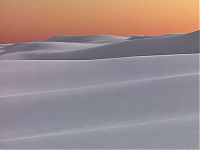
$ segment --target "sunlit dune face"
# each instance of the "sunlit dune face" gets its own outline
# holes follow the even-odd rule
[[[198,21],[199,13],[199,0],[0,0],[0,21],[1,19],[0,28],[0,43],[38,40],[48,38],[48,37],[60,34],[80,35],[87,34],[104,34],[127,35],[132,35],[136,34],[149,35],[190,32],[199,29],[199,19]]]

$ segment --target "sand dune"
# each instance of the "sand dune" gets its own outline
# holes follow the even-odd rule
[[[197,31],[192,33],[176,35],[150,36],[148,38],[144,36],[144,37],[135,36],[128,39],[124,37],[112,36],[62,36],[58,36],[48,39],[52,42],[38,42],[32,43],[16,44],[2,48],[1,49],[5,51],[0,54],[0,59],[8,59],[37,60],[81,60],[102,59],[115,58],[137,56],[159,55],[182,54],[190,54],[199,52],[199,31]],[[109,43],[110,40],[118,40],[113,43]],[[66,41],[64,42],[54,42],[56,41]],[[104,40],[98,43],[99,40]],[[76,42],[74,43],[68,43],[70,42]]]
[[[85,59],[99,59],[114,58],[125,57],[136,56],[157,55],[181,54],[185,54],[198,53],[199,51],[199,31],[198,31],[191,33],[182,35],[172,36],[165,36],[154,38],[156,37],[150,38],[142,38],[139,40],[135,40],[122,42],[95,48],[91,48],[86,51],[78,51],[68,52],[62,55],[62,56],[58,55],[52,56],[39,56],[40,59],[49,59],[47,58],[53,59],[54,56],[58,59],[72,59],[76,60]],[[37,58],[37,55],[32,58]]]
[[[91,48],[91,47],[95,47],[103,45],[104,44],[89,44],[83,43],[85,44],[79,43],[72,43],[54,42],[27,42],[23,43],[18,43],[3,47],[2,48],[3,51],[0,55],[2,55],[9,54],[9,58],[17,59],[22,59],[25,57],[26,59],[26,55],[38,54],[45,53],[57,53],[61,52],[77,50]]]
[[[66,148],[70,149],[75,148],[95,149],[99,148],[104,149],[128,149],[132,148],[145,149],[161,149],[165,148],[172,149],[178,148],[185,149],[190,149],[191,147],[187,145],[197,145],[192,149],[198,149],[198,142],[196,137],[198,137],[198,126],[196,122],[196,117],[191,116],[187,116],[182,118],[175,118],[159,120],[147,122],[130,123],[130,124],[110,126],[99,128],[95,128],[85,129],[73,131],[59,131],[55,133],[44,134],[34,135],[36,136],[23,137],[19,139],[8,139],[2,143],[3,147],[27,148],[56,148]],[[173,142],[178,140],[178,143]]]
[[[125,58],[98,60],[60,61],[1,61],[0,82],[0,121],[0,144],[2,148],[194,148],[198,147],[197,128],[198,130],[198,74],[198,54],[186,54],[182,55],[144,56]]]
[[[0,48],[2,48],[10,45],[12,44],[0,44]]]
[[[34,42],[25,42],[6,45],[1,44],[3,45],[0,47],[0,59],[40,59],[40,56],[43,56],[48,57],[48,55],[63,55],[66,51],[70,51],[86,49],[94,47],[97,47],[114,43],[119,42],[125,41],[128,37],[124,37],[107,35],[97,35],[95,36],[59,36],[53,37],[46,41]],[[35,54],[37,58],[34,58]]]
[[[22,61],[1,61],[0,65],[1,69],[0,80],[1,85],[0,90],[1,95],[12,93],[27,92],[33,92],[37,90],[50,90],[66,88],[67,87],[72,88],[76,87],[100,84],[120,81],[124,81],[133,79],[137,80],[156,77],[188,73],[192,73],[198,70],[198,55],[193,54],[189,55],[174,55],[162,56],[150,56],[126,58],[99,60],[77,61],[29,61],[25,63]],[[13,74],[15,75],[13,78]]]
[[[176,35],[150,36],[138,36],[126,37],[97,35],[95,36],[56,36],[45,41],[17,43],[8,45],[0,45],[0,91],[0,148],[26,149],[36,148],[59,149],[57,148],[104,149],[188,149],[199,148],[199,77],[199,31],[191,33]]]

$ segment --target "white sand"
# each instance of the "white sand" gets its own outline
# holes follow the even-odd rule
[[[184,35],[176,35],[164,37],[153,37],[122,41],[118,43],[103,44],[91,43],[47,42],[39,42],[18,44],[25,49],[17,49],[15,45],[3,49],[11,51],[6,54],[2,54],[0,58],[12,56],[15,58],[24,58],[32,56],[34,51],[40,51],[46,59],[51,53],[51,58],[58,52],[52,53],[55,50],[65,50],[63,58],[70,58],[71,55],[75,60],[0,60],[0,148],[80,148],[93,149],[97,148],[108,149],[112,148],[123,149],[127,148],[172,149],[189,149],[198,148],[199,144],[198,133],[199,93],[199,54],[196,53],[196,45],[190,44],[195,41],[195,33]],[[119,53],[120,46],[124,46],[127,51],[130,57],[123,57],[123,52]],[[139,45],[143,47],[143,56],[134,55]],[[185,46],[175,47],[172,43],[181,43]],[[93,49],[96,55],[85,55],[84,52],[90,53]],[[163,50],[162,56],[154,54],[154,52],[160,53],[159,50]],[[32,48],[30,53],[26,54],[26,48]],[[100,56],[107,56],[106,59],[95,59]],[[148,46],[152,54],[146,52]],[[109,47],[114,49],[103,49]],[[102,55],[98,51],[102,50]],[[75,59],[75,57],[80,58],[84,59]],[[159,47],[156,46],[156,40]],[[188,51],[184,53],[187,47]],[[170,51],[176,49],[178,51]],[[56,54],[54,58],[58,58]],[[50,52],[43,52],[47,50]]]

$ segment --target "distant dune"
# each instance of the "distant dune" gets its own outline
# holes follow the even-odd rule
[[[1,48],[6,51],[3,53],[5,54],[9,53],[22,52],[22,56],[24,52],[25,53],[36,53],[34,52],[41,53],[45,52],[47,53],[63,51],[70,51],[84,49],[99,46],[103,45],[102,44],[98,44],[80,43],[74,43],[66,42],[68,43],[58,42],[28,42],[24,43],[18,43]]]
[[[185,54],[198,53],[199,51],[199,31],[191,33],[182,35],[172,36],[166,36],[154,38],[155,37],[147,38],[142,38],[139,40],[135,40],[122,42],[95,48],[91,48],[87,50],[83,51],[78,51],[68,52],[62,55],[63,56],[58,56],[59,54],[55,57],[62,59],[78,59],[76,60],[83,59],[99,59],[114,58],[125,57],[138,56],[159,55],[181,54]],[[49,56],[51,60],[55,56]],[[42,55],[40,58],[43,59]],[[45,60],[45,55],[44,58]]]
[[[115,58],[137,56],[159,55],[182,54],[190,54],[199,52],[199,31],[197,31],[192,33],[176,35],[170,35],[143,37],[131,37],[129,38],[125,37],[100,35],[96,36],[58,36],[51,38],[47,40],[52,42],[45,42],[23,43],[19,43],[5,47],[0,49],[5,51],[0,55],[0,59],[29,59],[35,60],[40,59],[49,60],[83,60],[100,59]]]

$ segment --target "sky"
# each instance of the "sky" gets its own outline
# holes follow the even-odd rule
[[[123,35],[127,36],[132,35],[155,35],[177,33],[188,33],[199,29],[199,0],[0,0],[0,43],[31,41],[45,39],[57,35],[81,35],[102,34]]]

